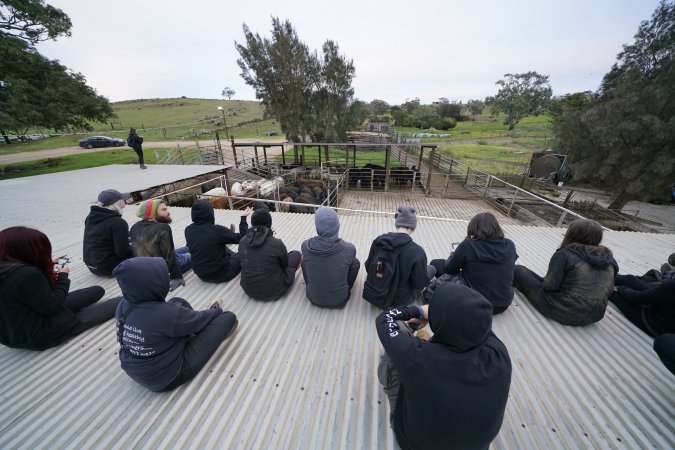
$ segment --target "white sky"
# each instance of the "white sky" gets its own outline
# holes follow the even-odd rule
[[[228,86],[236,91],[235,99],[255,100],[254,92],[241,79],[234,42],[243,43],[242,23],[262,36],[269,36],[272,16],[290,20],[301,39],[312,49],[319,50],[326,38],[337,42],[343,54],[353,60],[357,74],[353,82],[356,97],[365,101],[380,99],[397,105],[409,98],[419,97],[424,104],[443,97],[453,100],[482,99],[497,92],[496,82],[506,73],[520,73],[533,70],[548,76],[555,95],[597,89],[604,74],[608,72],[624,44],[631,43],[641,20],[649,20],[659,0],[423,0],[414,1],[352,0],[324,1],[257,0],[253,1],[219,0],[105,0],[45,0],[69,15],[73,23],[72,37],[39,44],[40,52],[85,75],[89,85],[112,101],[146,98],[162,98],[186,96],[190,98],[219,98],[223,87]]]

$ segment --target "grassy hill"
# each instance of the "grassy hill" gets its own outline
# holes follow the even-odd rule
[[[250,138],[270,132],[280,133],[280,129],[275,120],[263,120],[263,106],[258,102],[252,101],[179,98],[175,99],[147,99],[118,102],[113,104],[113,108],[118,117],[106,124],[96,123],[92,124],[95,129],[110,132],[120,129],[125,135],[130,127],[137,128],[149,140],[163,140],[190,139],[193,134],[191,130],[197,133],[208,130],[223,129],[223,114],[217,107],[223,107],[226,116],[229,133],[237,138]],[[224,137],[224,132],[220,134]]]

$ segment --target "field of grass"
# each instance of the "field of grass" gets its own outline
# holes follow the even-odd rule
[[[212,132],[218,130],[221,139],[226,139],[222,120],[224,115],[217,108],[221,105],[225,110],[229,133],[237,139],[267,137],[268,133],[277,133],[273,138],[283,142],[283,134],[276,120],[263,120],[263,106],[255,101],[174,98],[176,99],[151,99],[117,102],[112,105],[118,117],[110,122],[92,124],[96,131],[84,134],[67,135],[8,145],[0,145],[0,155],[74,146],[85,136],[103,134],[125,139],[130,126],[136,128],[147,142],[178,141],[194,141],[193,132],[202,133],[200,139],[212,139]],[[529,160],[531,151],[549,148],[553,145],[550,116],[525,117],[512,132],[507,132],[502,120],[485,114],[471,121],[459,122],[455,128],[446,132],[440,131],[436,133],[451,133],[453,137],[423,138],[423,142],[436,142],[440,151],[477,169],[499,173],[516,171]],[[9,178],[127,162],[134,155],[126,148],[120,149],[12,165],[8,168],[0,166],[0,178]],[[357,152],[357,166],[368,163],[384,165],[384,152]],[[317,148],[305,149],[306,163],[318,162]],[[340,164],[345,162],[344,151],[333,149],[331,153],[331,160]],[[396,129],[405,135],[430,131],[413,128]],[[146,151],[150,164],[156,159],[154,151]],[[286,152],[287,163],[293,159],[293,150],[289,148]],[[29,168],[25,170],[13,170],[18,166]],[[275,158],[281,162],[281,155]]]
[[[136,100],[113,103],[112,107],[118,117],[107,123],[92,123],[93,132],[52,137],[23,143],[5,144],[0,145],[0,155],[73,146],[77,146],[79,140],[87,136],[104,135],[126,139],[130,127],[135,127],[146,141],[193,140],[192,130],[196,133],[218,131],[222,140],[226,138],[223,123],[223,113],[216,108],[221,105],[225,111],[229,134],[237,138],[246,138],[265,137],[267,133],[275,132],[284,137],[276,120],[263,120],[263,107],[259,102],[234,100],[180,99],[158,99]]]
[[[39,160],[2,166],[0,166],[0,180],[38,175],[103,166],[113,164],[138,164],[138,159],[136,155],[133,151],[120,149],[101,152],[87,153]],[[146,164],[153,164],[158,162],[154,152],[145,151],[144,154]],[[170,149],[152,149],[157,150],[160,154]]]

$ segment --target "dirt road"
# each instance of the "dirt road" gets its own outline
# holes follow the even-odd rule
[[[87,149],[76,146],[53,149],[1,155],[0,156],[0,165],[4,165],[50,158],[60,157],[69,155],[116,150],[126,150],[134,152],[130,147],[108,147],[93,149]],[[143,149],[162,148],[172,148],[178,146],[185,147],[194,145],[194,141],[163,141],[159,142],[144,142]],[[279,142],[281,140],[237,139],[237,143],[244,142]],[[221,145],[224,149],[230,147],[227,141],[221,139]],[[214,145],[210,141],[201,141],[208,145]]]

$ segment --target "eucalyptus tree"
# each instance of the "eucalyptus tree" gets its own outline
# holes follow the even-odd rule
[[[664,201],[670,197],[671,186],[675,179],[675,68],[675,2],[662,0],[651,17],[640,24],[633,43],[624,46],[611,70],[605,75],[597,93],[579,93],[563,98],[554,115],[554,128],[558,137],[560,150],[568,154],[571,167],[576,178],[613,189],[617,196],[609,208],[618,209],[632,199]]]
[[[241,75],[247,84],[254,88],[256,96],[266,108],[267,114],[276,118],[288,139],[294,142],[304,142],[308,137],[314,141],[341,140],[346,139],[346,131],[355,124],[356,118],[352,113],[361,109],[361,105],[357,108],[352,108],[354,91],[351,85],[355,72],[353,63],[340,53],[338,45],[329,39],[323,44],[321,56],[301,41],[289,20],[282,22],[277,18],[272,18],[271,37],[263,37],[251,31],[245,23],[243,27],[245,43],[234,43],[240,57],[237,62],[241,70]]]

